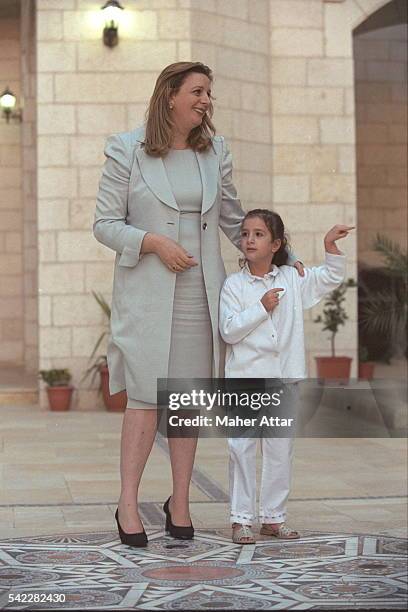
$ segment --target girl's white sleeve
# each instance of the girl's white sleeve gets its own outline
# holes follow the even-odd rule
[[[220,314],[219,321],[220,333],[224,341],[229,344],[234,344],[242,340],[251,332],[258,327],[260,323],[268,318],[268,313],[259,299],[250,306],[244,309],[240,297],[240,290],[239,283],[234,279],[227,279],[221,291],[220,300]]]
[[[304,309],[310,308],[317,304],[322,298],[340,285],[344,281],[346,273],[346,256],[333,254],[325,252],[325,262],[323,265],[310,268],[305,268],[305,273],[304,277],[298,276],[299,283],[301,291],[302,304]]]

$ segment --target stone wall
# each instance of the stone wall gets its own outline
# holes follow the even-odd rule
[[[11,119],[8,125],[2,117],[0,123],[0,364],[10,366],[22,366],[24,361],[24,319],[23,300],[24,290],[23,267],[23,213],[21,143],[21,124]],[[0,95],[8,85],[17,98],[17,106],[21,105],[21,75],[20,58],[21,54],[20,37],[20,19],[16,18],[0,18]]]
[[[371,244],[377,232],[381,232],[406,249],[407,243],[407,89],[406,78],[407,46],[407,30],[402,24],[359,34],[355,37],[356,79],[357,164],[359,243],[359,261],[369,265],[374,265],[383,261],[381,257],[371,249]]]

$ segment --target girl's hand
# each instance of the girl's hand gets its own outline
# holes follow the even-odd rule
[[[337,248],[336,241],[347,236],[351,230],[355,228],[355,226],[336,225],[329,230],[324,238],[324,243],[326,252],[333,254],[342,254],[342,252]]]
[[[285,290],[282,288],[273,288],[265,293],[261,299],[261,302],[267,312],[271,312],[279,303],[279,292]]]
[[[304,275],[304,266],[302,262],[298,261],[297,260],[294,264],[294,266],[296,269],[299,275],[303,277]]]
[[[157,234],[147,234],[144,239],[142,245],[142,252],[147,253],[152,252],[158,255],[164,265],[172,272],[182,272],[190,268],[198,265],[193,256],[188,253],[184,248],[175,241],[165,236]]]

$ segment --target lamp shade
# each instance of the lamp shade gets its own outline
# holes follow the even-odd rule
[[[103,13],[106,23],[113,23],[117,25],[120,19],[121,12],[124,8],[118,0],[108,0],[102,8]]]
[[[16,103],[16,99],[15,95],[11,92],[9,88],[7,87],[1,95],[0,98],[0,106],[2,110],[11,110],[15,107]]]

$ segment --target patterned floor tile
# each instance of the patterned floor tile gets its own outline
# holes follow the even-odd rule
[[[9,539],[0,542],[0,609],[11,610],[77,610],[242,610],[393,609],[405,609],[407,604],[406,578],[407,574],[407,541],[399,538],[368,535],[307,533],[299,540],[290,542],[277,540],[260,539],[253,545],[241,546],[233,544],[222,530],[197,531],[194,541],[179,541],[164,535],[161,530],[149,530],[149,546],[145,549],[133,549],[120,543],[115,532],[68,534]]]

